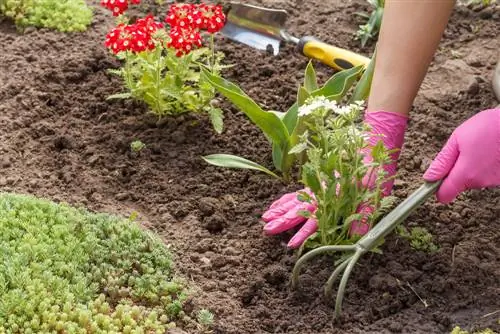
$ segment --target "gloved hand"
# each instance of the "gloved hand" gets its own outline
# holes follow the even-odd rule
[[[298,213],[305,210],[313,213],[317,207],[309,203],[305,203],[298,200],[297,193],[287,193],[271,205],[269,209],[263,214],[262,219],[267,223],[264,227],[264,232],[269,235],[273,235],[281,233],[294,227],[301,223],[306,222],[289,242],[288,247],[293,248],[297,248],[311,235],[317,231],[317,222],[314,218],[306,219]],[[398,149],[398,151],[391,154],[392,163],[384,166],[388,176],[393,176],[396,172],[397,162],[404,140],[404,136],[407,126],[407,117],[400,114],[384,111],[366,112],[364,122],[370,126],[369,140],[370,146],[374,145],[381,139],[388,150]],[[364,220],[352,223],[350,231],[351,235],[354,234],[364,235],[368,232],[369,226]],[[393,186],[394,180],[390,180],[383,184],[383,195],[386,196],[390,194]],[[358,209],[358,213],[369,214],[373,209],[367,206],[362,206]],[[362,183],[367,187],[373,184],[373,180],[369,180],[366,176]],[[370,152],[365,152],[365,163],[371,162],[372,158]],[[307,189],[305,189],[310,195],[315,196]]]
[[[432,182],[444,179],[437,193],[437,199],[444,204],[452,201],[462,192],[469,189],[478,189],[500,185],[500,109],[491,109],[480,112],[462,124],[454,131],[444,147],[433,161],[423,177],[427,181]]]

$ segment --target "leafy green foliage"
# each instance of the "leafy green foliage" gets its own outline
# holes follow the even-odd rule
[[[206,329],[213,325],[214,320],[214,316],[209,310],[203,309],[199,311],[197,315],[197,320],[201,327]]]
[[[0,333],[164,333],[167,328],[175,326],[172,319],[182,314],[182,306],[186,297],[184,285],[173,277],[171,256],[160,240],[131,221],[103,214],[92,214],[84,210],[75,209],[68,206],[21,195],[0,194]]]
[[[487,329],[471,332],[462,329],[458,326],[456,326],[451,332],[450,334],[499,334],[488,328]],[[500,319],[499,322],[500,324]]]
[[[409,240],[411,247],[417,250],[423,251],[428,253],[432,253],[437,252],[439,248],[433,241],[433,235],[426,229],[422,227],[413,227],[408,231],[405,227],[401,226],[398,229],[399,234],[403,237]]]
[[[327,101],[323,98],[316,97],[307,101],[298,112],[303,115],[307,131],[301,136],[299,144],[294,148],[294,152],[306,152],[307,160],[302,167],[302,183],[311,190],[314,195],[309,195],[304,192],[300,199],[305,202],[316,204],[317,208],[313,216],[318,222],[318,231],[306,241],[305,247],[313,248],[318,246],[344,244],[352,244],[359,236],[353,236],[349,233],[352,222],[366,219],[367,224],[372,226],[380,216],[384,212],[394,204],[394,197],[382,197],[382,185],[387,179],[387,173],[382,167],[391,161],[388,152],[380,140],[374,147],[370,147],[365,134],[369,129],[360,122],[362,107],[361,103],[352,104],[348,106],[340,107]],[[361,204],[375,208],[372,214],[363,216],[356,211]],[[363,151],[369,148],[374,162],[365,165]],[[371,176],[374,186],[368,187],[363,185],[363,178],[367,175]]]
[[[385,0],[368,0],[374,9],[370,15],[363,13],[358,13],[356,14],[363,17],[368,20],[366,24],[359,26],[359,29],[356,33],[356,39],[360,40],[363,47],[366,45],[367,41],[373,38],[376,38],[379,32],[382,20],[383,15],[383,11],[385,3]]]
[[[136,141],[131,142],[130,146],[132,151],[135,152],[139,152],[147,146],[143,143],[143,142],[139,140],[134,140]]]
[[[166,39],[164,36],[157,39],[157,45],[154,51],[135,53],[128,51],[120,53],[117,57],[125,61],[124,66],[117,70],[110,70],[111,73],[121,76],[124,81],[126,92],[109,96],[108,99],[125,99],[132,98],[145,102],[153,113],[159,116],[170,116],[190,112],[207,112],[217,133],[221,133],[223,129],[223,114],[221,109],[215,107],[212,103],[215,96],[215,90],[201,74],[200,68],[207,68],[209,72],[218,75],[225,66],[220,64],[225,54],[212,52],[211,48],[201,48],[192,51],[188,54],[178,57],[175,50],[167,48],[164,43],[158,41]],[[164,31],[158,31],[158,34],[164,34]]]
[[[62,32],[70,32],[85,31],[92,21],[92,12],[91,8],[87,6],[85,0],[0,0],[0,13],[15,21],[16,25],[21,28],[29,26],[49,28],[58,30]]]
[[[291,171],[295,163],[302,163],[302,156],[289,150],[297,144],[298,139],[303,133],[305,129],[298,114],[299,107],[304,103],[307,98],[317,96],[324,96],[331,101],[338,101],[342,99],[360,76],[364,68],[360,66],[336,73],[326,83],[320,87],[317,82],[316,74],[310,61],[305,71],[304,83],[299,87],[297,95],[297,102],[285,112],[269,111],[264,110],[252,99],[235,84],[205,70],[203,74],[209,84],[227,98],[247,116],[261,130],[272,146],[273,163],[276,170],[280,172],[283,180],[290,181]],[[252,161],[229,155],[223,155],[225,159],[220,159],[221,155],[214,155],[204,158],[207,162],[218,166],[259,170],[273,176],[277,174]]]

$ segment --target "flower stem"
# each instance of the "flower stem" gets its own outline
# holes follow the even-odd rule
[[[130,52],[126,51],[125,56],[125,72],[124,77],[125,75],[126,84],[132,95],[133,95],[133,91],[131,74],[130,57],[129,53]]]
[[[161,62],[162,58],[161,49],[157,47],[156,56],[156,80],[155,84],[156,86],[156,104],[157,114],[159,115],[161,112],[160,94],[161,92]]]
[[[217,74],[215,73],[214,73],[215,63],[215,49],[214,34],[210,34],[210,46],[211,52],[210,65],[211,73],[214,74]]]

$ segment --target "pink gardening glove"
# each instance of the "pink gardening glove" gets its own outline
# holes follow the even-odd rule
[[[462,124],[454,131],[444,147],[433,161],[423,177],[427,181],[432,182],[444,179],[437,193],[437,199],[444,204],[452,201],[462,192],[469,189],[478,189],[500,185],[500,109],[491,109],[480,112]]]
[[[317,231],[317,223],[315,219],[306,219],[298,213],[306,210],[312,213],[316,210],[316,206],[309,203],[300,202],[297,197],[298,193],[288,193],[272,204],[268,210],[263,214],[262,219],[267,223],[264,227],[264,232],[269,235],[273,235],[278,234],[293,228],[301,223],[305,223],[289,242],[288,247],[293,248],[297,248],[311,235]],[[401,115],[396,113],[382,111],[366,112],[364,122],[369,125],[371,129],[369,141],[370,145],[374,145],[381,139],[388,150],[399,149],[403,146],[404,136],[407,126],[407,117]],[[359,222],[353,222],[349,233],[363,235],[369,231],[369,225],[363,220]],[[393,163],[383,167],[390,176],[395,175],[397,162],[400,152],[399,151],[391,155]],[[394,181],[392,180],[387,182],[383,185],[384,189],[383,193],[385,197],[390,194],[393,186]],[[370,207],[364,205],[357,209],[359,213],[368,214],[374,210]],[[369,163],[372,160],[370,152],[366,152],[365,163]],[[370,186],[372,183],[366,176],[362,183],[366,186]],[[308,189],[304,190],[312,195]]]

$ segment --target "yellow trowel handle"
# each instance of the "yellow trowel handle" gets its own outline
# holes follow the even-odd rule
[[[301,38],[298,43],[298,50],[307,57],[313,59],[315,59],[337,70],[345,70],[359,65],[363,65],[367,66],[370,60],[369,58],[353,52],[324,43],[312,37],[307,36]]]

